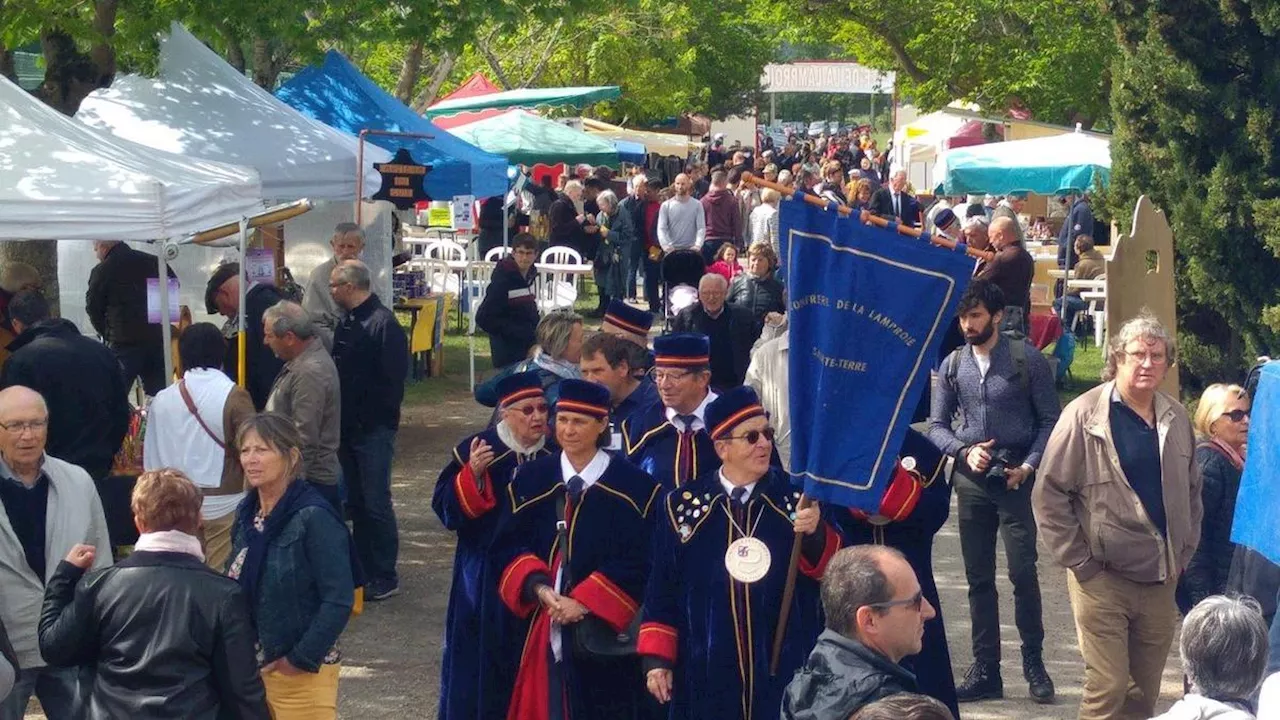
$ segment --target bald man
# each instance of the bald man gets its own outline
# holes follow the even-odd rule
[[[47,667],[38,646],[38,625],[46,583],[59,563],[78,543],[91,544],[97,549],[93,569],[112,565],[112,551],[103,510],[94,484],[85,470],[44,453],[50,413],[41,395],[25,386],[13,386],[0,391],[0,618],[12,643],[21,669],[11,693],[0,705],[0,720],[22,720],[31,694],[37,695],[46,714],[53,719],[82,717],[81,698],[89,688],[82,689],[79,669]]]
[[[984,265],[976,277],[987,280],[1000,287],[1005,297],[1006,307],[1002,329],[1016,329],[1026,334],[1031,310],[1030,290],[1035,270],[1035,260],[1020,241],[1016,224],[1006,216],[992,219],[988,233],[991,246],[996,253],[992,261]]]
[[[673,332],[688,332],[705,334],[710,341],[711,386],[715,392],[720,393],[743,384],[750,361],[751,348],[760,335],[762,326],[748,308],[726,302],[728,289],[727,279],[720,275],[708,272],[699,282],[699,302],[682,310],[676,317],[673,324]]]

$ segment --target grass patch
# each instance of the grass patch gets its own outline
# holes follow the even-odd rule
[[[1058,395],[1063,406],[1078,396],[1101,383],[1100,376],[1104,364],[1104,360],[1102,348],[1078,342],[1069,375],[1065,378],[1058,389]]]

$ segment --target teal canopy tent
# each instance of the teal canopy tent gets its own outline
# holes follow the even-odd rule
[[[442,101],[428,108],[424,115],[429,118],[463,112],[491,109],[530,108],[548,106],[582,106],[619,97],[621,93],[619,86],[594,86],[590,87],[526,88],[501,92],[476,95]]]
[[[448,131],[463,140],[487,152],[505,156],[510,163],[531,165],[539,163],[550,165],[562,162],[569,164],[585,163],[592,165],[619,165],[618,151],[612,142],[574,129],[563,124],[545,119],[521,110],[512,110],[495,117],[452,128]]]
[[[1077,131],[1060,135],[954,149],[943,153],[939,160],[943,181],[942,192],[947,195],[976,194],[985,193],[1000,195],[1016,192],[1031,192],[1044,195],[1052,195],[1084,191],[1093,187],[1095,180],[1103,187],[1109,183],[1111,163],[1108,138]]]

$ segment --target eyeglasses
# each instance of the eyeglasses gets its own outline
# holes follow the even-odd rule
[[[48,418],[40,420],[24,421],[17,421],[9,423],[0,423],[0,427],[9,432],[20,434],[26,431],[36,432],[45,429],[48,424]]]
[[[1148,353],[1144,351],[1130,352],[1132,351],[1124,351],[1124,354],[1129,358],[1137,365],[1145,365],[1149,361],[1152,366],[1160,366],[1165,365],[1168,360],[1168,356],[1163,353]]]
[[[677,383],[694,374],[689,371],[676,371],[662,370],[656,368],[649,370],[649,376],[657,385],[666,382]]]
[[[906,599],[898,600],[886,601],[878,603],[872,603],[865,606],[880,610],[887,610],[896,607],[907,607],[916,612],[920,611],[922,606],[923,596],[922,591],[918,591],[911,597]]]
[[[743,439],[750,445],[754,445],[759,442],[762,435],[768,442],[773,442],[776,435],[776,430],[772,427],[767,427],[762,430],[751,430],[741,435],[731,436],[727,436],[717,439],[722,440],[732,440]]]
[[[1237,409],[1223,413],[1221,417],[1230,419],[1233,422],[1239,423],[1249,418],[1250,416],[1250,411],[1241,409]]]
[[[547,415],[549,408],[548,403],[539,403],[537,404],[524,406],[519,408],[511,408],[511,409],[519,412],[525,416],[530,417],[536,413]]]

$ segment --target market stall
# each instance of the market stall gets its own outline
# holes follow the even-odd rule
[[[446,120],[439,125],[448,129],[493,117],[490,111],[565,106],[582,107],[598,102],[614,99],[621,96],[621,89],[617,86],[562,87],[546,88],[521,88],[503,92],[478,73],[459,90],[429,107],[424,114],[428,118]],[[478,81],[477,76],[485,82]]]
[[[685,136],[627,128],[588,118],[582,118],[583,131],[613,141],[626,141],[642,144],[648,153],[683,158],[687,158],[690,152],[700,149],[700,143],[691,143]]]
[[[938,162],[938,174],[945,194],[987,193],[1001,195],[1016,192],[1029,192],[1048,196],[1089,190],[1096,182],[1104,186],[1109,182],[1111,164],[1109,138],[1077,131],[1071,133],[950,150],[942,154]]]
[[[545,119],[523,110],[510,110],[496,117],[456,127],[449,131],[465,141],[492,153],[504,155],[512,164],[534,165],[540,163],[551,165],[558,163],[618,166],[618,150],[608,141],[557,122]]]

